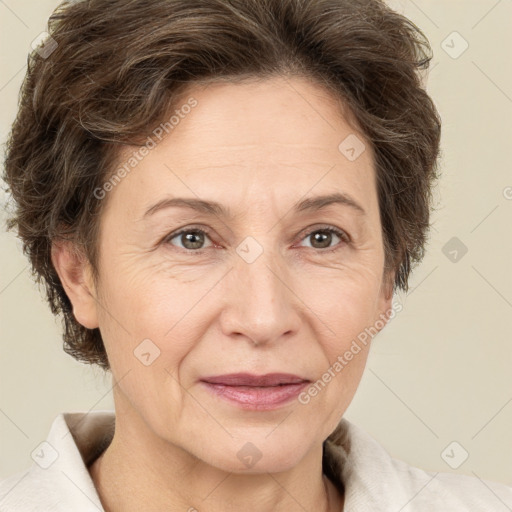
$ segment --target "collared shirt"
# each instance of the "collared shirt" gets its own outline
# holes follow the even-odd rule
[[[382,446],[360,427],[342,418],[336,429],[323,444],[323,471],[345,495],[344,512],[508,512],[512,511],[512,487],[471,476],[440,472],[428,472],[391,457]],[[0,482],[0,512],[104,512],[99,497],[87,468],[108,446],[114,434],[115,420],[114,411],[101,411],[66,413],[60,414],[53,422],[47,440],[40,444],[32,454],[34,461],[30,469],[18,473]]]

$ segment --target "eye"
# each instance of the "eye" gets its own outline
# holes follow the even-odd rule
[[[321,250],[330,249],[323,252],[331,252],[340,248],[338,247],[340,243],[336,244],[333,249],[330,245],[333,240],[333,235],[342,242],[349,243],[350,239],[346,233],[339,229],[332,226],[328,226],[315,229],[306,233],[304,237],[305,240],[312,239],[312,244],[310,247]]]
[[[311,248],[319,250],[323,252],[331,252],[337,250],[342,243],[338,243],[332,248],[330,247],[334,237],[334,242],[337,237],[341,242],[350,243],[350,237],[343,231],[332,226],[327,226],[314,229],[302,235],[303,239],[311,239],[312,243]],[[171,234],[164,239],[164,243],[175,245],[172,241],[176,239],[182,245],[177,245],[186,251],[195,252],[199,252],[213,245],[211,242],[209,246],[204,246],[206,240],[210,239],[208,230],[196,227],[190,227]]]
[[[183,245],[179,246],[183,249],[191,251],[200,252],[200,250],[204,249],[203,245],[207,237],[209,239],[208,232],[203,229],[197,228],[187,228],[189,229],[184,229],[170,235],[163,241],[166,243],[171,243],[172,240],[176,239]]]

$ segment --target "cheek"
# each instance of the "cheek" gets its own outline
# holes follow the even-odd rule
[[[379,276],[368,273],[353,273],[345,272],[338,275],[335,279],[308,281],[308,287],[303,288],[302,296],[307,305],[318,318],[320,332],[324,333],[324,344],[330,358],[331,359],[344,352],[355,338],[373,324],[376,315],[380,285],[378,281]]]
[[[146,382],[145,386],[155,379],[166,379],[173,375],[177,377],[181,364],[201,336],[200,328],[208,317],[207,300],[200,301],[205,294],[205,285],[198,283],[193,286],[184,286],[179,280],[166,278],[158,272],[154,273],[149,269],[139,269],[135,273],[133,268],[119,267],[110,273],[110,278],[104,281],[105,292],[102,301],[104,307],[100,309],[100,326],[112,369],[118,378],[130,371],[137,376],[138,382]],[[124,278],[120,279],[118,274],[124,274]]]
[[[366,288],[360,283],[356,286],[350,287],[345,282],[345,287],[341,286],[333,292],[332,302],[324,309],[323,319],[330,329],[323,331],[329,333],[324,337],[323,348],[329,362],[321,381],[331,378],[329,398],[334,403],[337,410],[343,410],[350,403],[362,377],[371,345],[372,335],[376,312],[376,294],[372,287]]]
[[[146,255],[145,262],[143,255],[137,255],[121,253],[112,253],[112,257],[103,264],[102,271],[102,302],[108,315],[103,315],[107,323],[117,323],[121,328],[137,337],[148,337],[156,332],[165,331],[171,328],[175,316],[176,306],[179,301],[179,285],[177,281],[160,275],[157,270],[148,264],[150,257]]]

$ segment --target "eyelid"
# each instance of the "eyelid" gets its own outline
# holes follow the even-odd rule
[[[319,224],[321,225],[316,225],[307,228],[296,235],[298,237],[302,237],[301,239],[317,231],[329,231],[333,232],[339,236],[344,242],[349,243],[352,241],[350,235],[344,230],[333,225],[327,224]]]

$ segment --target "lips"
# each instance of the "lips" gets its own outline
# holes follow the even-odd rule
[[[234,373],[224,375],[201,378],[200,380],[208,383],[229,386],[271,387],[283,385],[298,384],[306,382],[309,382],[309,380],[293,374],[285,373],[271,373],[263,375],[257,375],[246,373]]]
[[[207,377],[200,379],[200,384],[207,392],[228,403],[242,409],[256,411],[272,411],[288,405],[308,386],[310,381],[294,374],[284,373],[271,373],[263,375],[256,375],[245,373],[238,373]]]

